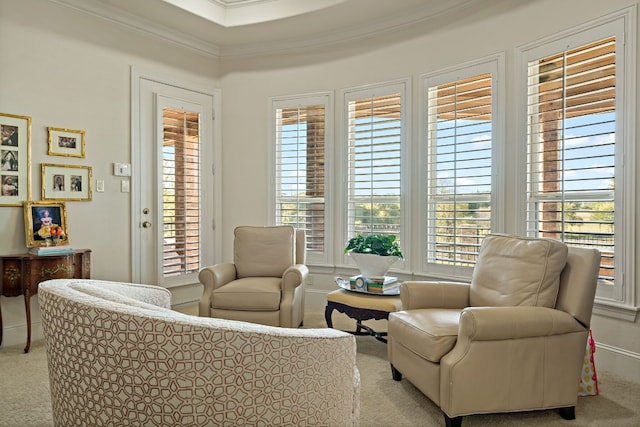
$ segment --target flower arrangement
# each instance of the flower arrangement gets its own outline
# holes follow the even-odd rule
[[[65,234],[63,229],[61,226],[54,224],[47,226],[43,226],[38,230],[37,234],[42,238],[54,245],[54,246],[59,244],[60,240],[64,238]]]

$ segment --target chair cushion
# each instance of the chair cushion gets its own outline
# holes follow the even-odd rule
[[[280,309],[281,293],[281,279],[270,277],[250,277],[236,280],[228,283],[221,287],[215,289],[211,301],[212,308],[217,309],[255,311],[276,311]]]
[[[272,277],[281,277],[286,269],[295,263],[295,231],[293,227],[289,226],[258,227],[250,226],[240,226],[235,229],[234,234],[235,238],[234,245],[234,263],[236,267],[238,278],[267,276]]]
[[[435,363],[439,363],[441,358],[452,350],[457,340],[461,309],[415,309],[389,313],[388,333],[393,339],[421,357]]]
[[[551,308],[555,307],[559,286],[560,275],[566,263],[568,248],[564,243],[552,239],[536,238],[492,234],[485,237],[482,243],[470,286],[470,306],[539,306]]]

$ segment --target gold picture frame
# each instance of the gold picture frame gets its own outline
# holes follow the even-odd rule
[[[43,200],[89,201],[92,201],[92,168],[88,166],[66,165],[41,163],[42,186],[41,191]]]
[[[81,130],[75,130],[63,128],[52,127],[48,127],[48,155],[85,158],[85,131]]]
[[[30,170],[31,166],[31,117],[10,114],[0,113],[0,189],[0,206],[22,206],[23,202],[31,199],[31,175]]]
[[[64,202],[54,202],[28,201],[24,203],[24,218],[25,228],[26,246],[30,248],[34,247],[47,246],[47,238],[50,227],[56,225],[62,228],[64,234],[60,237],[59,244],[67,245],[69,241],[69,236],[67,224],[66,206]]]

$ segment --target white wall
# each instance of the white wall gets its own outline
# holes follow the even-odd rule
[[[117,162],[131,163],[130,112],[130,70],[132,66],[181,79],[205,87],[218,88],[218,60],[200,56],[126,29],[75,11],[48,0],[0,0],[0,112],[32,117],[32,198],[40,201],[40,163],[73,164],[91,166],[94,180],[93,200],[89,202],[66,202],[70,242],[75,247],[92,249],[92,278],[128,281],[131,277],[130,219],[131,207],[130,194],[120,192],[120,178],[112,175],[112,163]],[[86,157],[82,159],[47,155],[47,126],[86,130]],[[22,253],[26,251],[22,207],[0,207],[0,254]],[[4,345],[23,343],[26,337],[24,306],[22,299],[1,297],[4,326]],[[32,298],[34,340],[40,336],[37,298]],[[95,193],[95,179],[105,180],[105,193]]]
[[[33,122],[33,193],[39,195],[39,163],[59,160],[46,155],[46,126],[66,127],[87,130],[87,158],[63,162],[93,166],[94,178],[106,180],[106,193],[94,193],[94,201],[67,203],[73,246],[93,248],[92,274],[99,279],[128,280],[130,276],[130,202],[128,196],[119,192],[119,180],[110,173],[111,162],[130,162],[129,70],[131,65],[222,89],[222,219],[218,226],[222,236],[222,261],[232,258],[232,230],[238,224],[267,224],[268,169],[268,97],[323,91],[339,91],[345,88],[408,77],[412,78],[414,111],[418,112],[419,75],[504,51],[506,58],[507,111],[505,132],[508,140],[515,140],[515,69],[514,48],[634,4],[639,0],[507,0],[488,1],[456,19],[439,20],[413,29],[401,30],[359,43],[346,43],[328,49],[313,48],[304,53],[244,59],[226,59],[218,63],[164,43],[90,17],[45,0],[0,0],[0,59],[9,63],[0,67],[0,112],[32,116]],[[594,315],[593,334],[599,346],[596,356],[598,368],[619,373],[640,382],[640,324]],[[24,251],[24,235],[21,208],[0,207],[0,254]],[[2,298],[6,345],[22,343],[24,339],[24,316],[20,298]],[[330,274],[315,273],[309,301],[319,301],[333,285]],[[507,211],[507,230],[515,228],[515,211]],[[417,113],[413,116],[414,141],[418,141]],[[510,162],[506,173],[513,174],[516,162]],[[40,317],[34,312],[34,322],[37,326]]]
[[[422,32],[397,32],[386,37],[395,39],[384,43],[374,39],[354,46],[348,43],[331,49],[311,49],[306,53],[257,58],[225,60],[222,65],[222,83],[224,94],[223,122],[224,162],[235,166],[224,170],[224,188],[240,195],[231,200],[228,192],[223,213],[224,231],[223,248],[230,248],[233,226],[244,223],[266,223],[266,212],[256,206],[266,206],[269,181],[267,163],[264,159],[269,155],[268,136],[268,98],[278,96],[328,91],[335,91],[336,112],[341,109],[340,90],[350,87],[409,77],[413,82],[413,142],[418,142],[418,96],[420,75],[502,52],[506,55],[506,75],[500,76],[506,84],[506,141],[516,141],[515,114],[517,100],[515,52],[518,47],[638,3],[634,1],[564,0],[539,0],[526,2],[486,2],[484,9],[455,20],[426,25]],[[600,346],[595,356],[601,369],[609,370],[640,381],[640,324],[594,315],[592,324],[594,337]],[[339,270],[324,274],[312,266],[313,284],[308,287],[308,303],[322,305],[324,294],[335,287],[332,278]],[[514,232],[516,214],[511,201],[507,201],[506,232]],[[516,161],[507,161],[506,176],[515,176]],[[515,157],[514,144],[508,144],[507,157]],[[512,179],[506,183],[509,194],[515,195]],[[337,132],[331,143],[340,144],[342,136]],[[339,252],[344,242],[338,240],[334,252]],[[336,132],[340,129],[336,116]],[[252,118],[247,126],[247,117]]]

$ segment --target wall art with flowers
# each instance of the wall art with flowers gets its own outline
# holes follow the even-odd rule
[[[66,245],[69,241],[66,216],[66,207],[64,202],[60,202],[26,201],[24,205],[25,235],[26,239],[26,246],[30,248],[33,247],[59,245]]]

